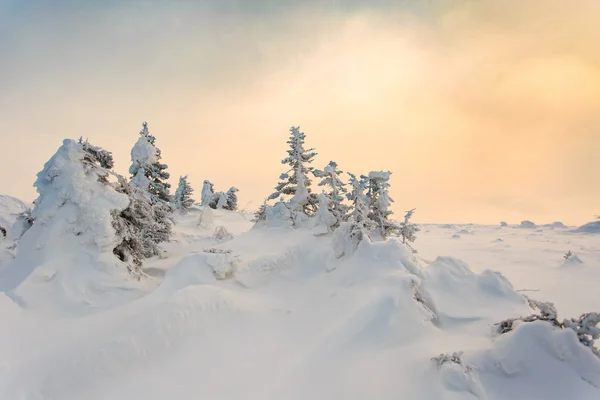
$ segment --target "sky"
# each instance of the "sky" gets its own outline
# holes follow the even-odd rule
[[[116,171],[126,175],[130,162],[130,151],[138,137],[142,121],[147,120],[176,186],[179,175],[187,174],[198,195],[204,179],[211,180],[218,191],[237,186],[242,207],[255,208],[271,193],[282,171],[289,127],[296,124],[307,134],[307,144],[319,153],[313,165],[320,169],[333,159],[342,170],[364,175],[372,170],[392,170],[391,191],[397,215],[416,207],[415,222],[464,223],[517,223],[526,218],[542,224],[558,220],[575,225],[587,222],[600,212],[600,26],[599,0],[460,0],[202,1],[36,1],[0,0],[0,180],[3,193],[31,201],[37,196],[32,182],[65,138],[87,137],[90,142],[114,152]]]

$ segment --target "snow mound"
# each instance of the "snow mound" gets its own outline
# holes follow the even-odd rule
[[[452,235],[452,239],[460,239],[461,237],[460,235],[456,233],[457,234],[454,234]]]
[[[556,221],[550,224],[547,224],[543,225],[544,227],[557,228],[567,228],[567,226],[563,223],[559,221]]]
[[[572,266],[577,266],[583,264],[583,261],[576,255],[574,254],[570,256],[565,260],[563,261],[562,266],[567,267]]]
[[[549,398],[564,399],[571,398],[575,392],[578,399],[592,399],[597,398],[600,386],[600,358],[594,355],[592,351],[580,343],[575,332],[569,329],[556,329],[549,323],[542,320],[519,325],[514,331],[503,335],[496,340],[490,350],[466,357],[479,372],[479,377],[490,398],[507,398],[520,400]]]
[[[574,230],[574,232],[581,233],[589,233],[593,234],[600,233],[600,221],[593,221],[588,223],[587,223]]]
[[[473,232],[469,230],[465,229],[461,229],[461,230],[457,232],[457,234],[462,235],[464,234],[469,235],[473,234]]]
[[[484,270],[480,275],[471,271],[465,263],[451,257],[439,257],[426,269],[428,277],[424,280],[422,287],[430,295],[440,314],[441,322],[463,321],[488,319],[491,325],[498,316],[509,317],[514,314],[515,310],[521,310],[522,314],[527,314],[529,309],[526,299],[514,290],[511,284],[501,273],[488,270]]]
[[[520,223],[519,228],[530,229],[536,228],[536,224],[534,222],[527,220],[525,220]]]

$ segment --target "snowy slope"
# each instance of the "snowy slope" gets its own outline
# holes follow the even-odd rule
[[[94,307],[74,313],[66,308],[22,309],[5,296],[0,296],[0,312],[8,329],[0,329],[0,399],[24,399],[362,399],[600,399],[600,361],[569,332],[555,330],[543,323],[521,325],[515,332],[495,338],[490,332],[490,325],[502,319],[531,313],[524,297],[515,290],[524,288],[540,290],[527,295],[542,300],[554,301],[566,318],[598,306],[597,290],[575,290],[572,285],[596,286],[600,280],[600,245],[589,236],[548,229],[541,232],[520,229],[472,226],[445,228],[425,226],[415,245],[419,251],[417,259],[398,240],[361,245],[354,256],[338,260],[333,257],[330,236],[315,236],[310,230],[285,228],[253,229],[247,214],[210,210],[199,223],[201,213],[197,208],[187,216],[177,216],[176,234],[163,256],[148,261],[145,270],[150,277],[135,287],[136,296],[105,293],[111,300],[98,310],[102,293],[93,293]],[[463,351],[464,365],[445,364],[438,370],[430,360],[434,355]],[[570,248],[584,262],[573,268],[563,263],[562,256]],[[234,239],[216,239],[213,234],[217,226],[225,226]],[[235,268],[231,279],[218,280],[214,272]],[[462,229],[470,230],[458,240],[451,236]],[[204,252],[211,248],[232,251],[224,254]],[[49,289],[39,296],[52,296]]]

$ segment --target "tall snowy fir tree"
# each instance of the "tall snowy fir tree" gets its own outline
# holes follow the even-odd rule
[[[190,185],[187,180],[187,175],[180,177],[178,186],[175,192],[173,201],[175,208],[183,212],[187,212],[194,203],[194,201],[191,196],[192,196],[194,190]]]
[[[155,137],[149,133],[147,122],[143,122],[143,127],[140,133],[140,137],[131,152],[131,158],[132,164],[129,169],[131,176],[131,184],[149,192],[150,196],[166,203],[171,202],[170,185],[166,180],[171,176],[166,170],[168,166],[160,162],[161,158],[161,151],[155,145]]]
[[[389,195],[389,181],[391,172],[387,171],[371,171],[368,176],[368,191],[367,195],[370,209],[369,218],[373,220],[381,237],[386,238],[392,235],[400,235],[401,228],[399,224],[389,219],[393,213],[390,209],[391,204],[394,200]]]
[[[149,133],[147,122],[144,122],[139,138],[131,152],[132,165],[129,170],[131,175],[130,188],[124,182],[120,181],[118,189],[132,198],[132,207],[129,219],[138,218],[144,214],[144,218],[149,218],[142,225],[141,230],[144,256],[149,257],[160,254],[159,244],[169,240],[172,230],[172,198],[169,191],[171,186],[166,180],[171,175],[166,171],[167,165],[161,163],[161,151],[155,145],[155,137]],[[148,201],[152,212],[148,214]]]
[[[345,194],[347,193],[346,184],[339,179],[339,176],[344,172],[337,169],[337,164],[333,160],[322,170],[314,170],[313,173],[315,177],[323,178],[322,179],[317,186],[323,186],[328,188],[326,194],[330,200],[328,210],[337,219],[332,228],[338,227],[341,222],[347,219],[347,215],[349,210],[349,206],[343,203]]]
[[[282,160],[282,164],[288,164],[291,168],[285,173],[281,174],[279,183],[275,188],[275,192],[270,195],[268,199],[270,200],[278,198],[282,195],[292,196],[290,200],[290,205],[293,210],[300,211],[307,215],[313,214],[316,210],[318,202],[315,195],[311,191],[311,186],[312,182],[308,176],[314,169],[310,164],[317,153],[310,149],[304,149],[305,138],[305,134],[301,132],[299,127],[290,127],[290,136],[287,142],[291,148],[287,150],[288,156]]]

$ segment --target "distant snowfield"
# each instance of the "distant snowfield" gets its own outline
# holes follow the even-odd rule
[[[596,399],[600,399],[600,359],[579,343],[573,331],[554,330],[546,323],[527,323],[501,337],[492,335],[490,326],[503,319],[532,313],[519,291],[535,299],[554,302],[562,319],[600,308],[600,235],[570,233],[570,229],[545,227],[533,229],[487,226],[449,226],[423,225],[416,242],[417,257],[397,241],[361,245],[355,256],[334,260],[329,236],[316,236],[309,230],[292,230],[283,228],[253,229],[248,215],[216,210],[198,226],[198,211],[179,219],[172,242],[166,245],[164,257],[147,261],[144,269],[150,277],[139,283],[130,282],[128,292],[92,293],[82,283],[81,273],[75,286],[68,276],[52,275],[55,288],[74,288],[95,301],[70,307],[21,308],[8,297],[0,294],[0,399],[147,399],[328,399]],[[54,304],[46,281],[31,278],[23,290],[31,304]],[[448,363],[437,369],[430,358],[463,350],[463,365]],[[235,238],[220,242],[212,236],[216,226],[225,226]],[[215,274],[232,265],[236,268],[230,279],[218,280]],[[570,250],[581,262],[565,262],[563,255]],[[10,263],[8,252],[1,257],[0,272]],[[203,252],[212,248],[232,251],[225,254]]]

